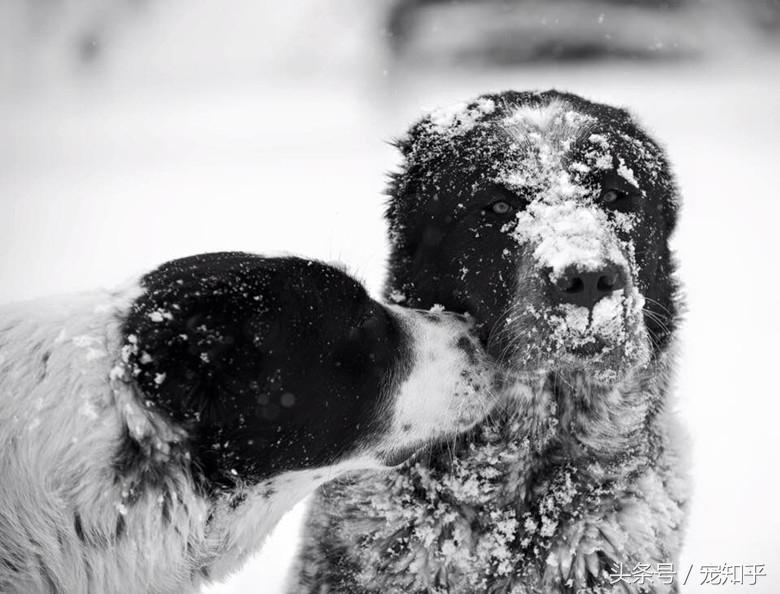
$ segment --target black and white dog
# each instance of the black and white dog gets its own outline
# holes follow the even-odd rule
[[[125,289],[0,307],[0,591],[6,593],[181,593],[236,569],[259,546],[280,515],[309,491],[345,470],[394,466],[435,438],[445,438],[470,427],[488,412],[492,375],[463,316],[422,312],[376,303],[359,283],[337,268],[298,258],[268,258],[242,253],[217,253],[170,261]]]
[[[493,94],[422,117],[399,144],[404,159],[401,171],[392,178],[388,213],[392,246],[387,295],[407,305],[425,308],[435,303],[476,317],[484,345],[518,381],[505,384],[510,403],[505,412],[477,429],[457,450],[445,449],[395,475],[333,483],[322,490],[308,518],[307,535],[290,592],[488,592],[515,593],[676,591],[671,572],[680,549],[687,497],[685,442],[671,410],[669,393],[678,315],[678,288],[669,243],[680,201],[664,152],[625,111],[561,92]],[[654,572],[641,581],[631,578],[638,563]]]

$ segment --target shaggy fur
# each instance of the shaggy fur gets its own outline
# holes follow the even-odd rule
[[[469,428],[487,412],[489,372],[465,322],[453,316],[384,307],[369,298],[360,284],[336,268],[299,259],[270,259],[244,254],[211,254],[168,263],[130,288],[0,307],[0,593],[182,593],[237,569],[260,544],[281,515],[309,491],[347,470],[384,467],[400,462],[431,439]]]
[[[550,90],[544,93],[501,93],[428,114],[398,143],[404,157],[401,171],[393,176],[388,213],[391,247],[388,296],[416,308],[436,304],[475,315],[483,341],[505,370],[506,407],[468,437],[390,475],[360,475],[332,483],[318,493],[307,520],[303,546],[289,592],[347,593],[494,592],[521,594],[567,592],[675,592],[678,586],[657,579],[638,585],[611,578],[616,568],[675,563],[680,550],[687,498],[685,440],[673,414],[670,392],[679,297],[669,242],[680,200],[663,152],[626,111]]]

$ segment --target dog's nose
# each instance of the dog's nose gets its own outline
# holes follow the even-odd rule
[[[626,277],[622,267],[611,263],[593,271],[582,271],[574,267],[569,267],[564,270],[553,283],[556,295],[561,301],[590,309],[602,298],[624,288],[626,284]]]

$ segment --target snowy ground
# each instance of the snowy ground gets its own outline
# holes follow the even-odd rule
[[[717,586],[698,586],[702,564],[766,564],[766,576],[755,586],[729,587],[729,591],[780,592],[780,508],[777,504],[780,398],[774,373],[780,327],[777,223],[780,206],[775,170],[780,152],[780,56],[768,51],[725,51],[718,59],[681,65],[637,64],[536,66],[513,70],[428,71],[393,64],[367,42],[368,16],[339,40],[339,51],[302,67],[300,52],[287,62],[242,63],[246,48],[257,42],[245,19],[224,17],[217,4],[200,0],[183,20],[170,8],[158,15],[153,28],[126,32],[128,39],[98,71],[61,73],[45,82],[30,79],[0,87],[0,301],[112,284],[170,258],[210,250],[237,249],[269,253],[290,252],[343,261],[376,291],[382,280],[386,250],[381,217],[383,174],[395,164],[394,151],[385,143],[424,108],[455,101],[489,90],[557,87],[630,107],[667,146],[684,194],[685,206],[676,240],[689,302],[678,379],[679,408],[693,434],[695,494],[682,572],[694,565],[685,593],[717,590]],[[227,584],[209,589],[209,593],[279,592],[302,514],[300,506],[284,520],[256,561]],[[188,43],[222,48],[207,60],[177,50]],[[212,20],[205,42],[188,24]],[[269,42],[282,44],[284,27]]]

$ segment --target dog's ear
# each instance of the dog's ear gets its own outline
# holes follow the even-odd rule
[[[239,340],[236,328],[219,314],[212,312],[198,312],[188,317],[185,326],[185,332],[177,337],[187,343],[187,352],[198,367],[204,364],[213,367],[220,367],[225,360],[231,356],[231,351]]]
[[[232,319],[236,314],[227,310],[222,312],[198,303],[180,303],[180,308],[163,317],[148,313],[145,308],[127,321],[133,332],[128,335],[125,349],[127,365],[133,380],[148,405],[163,410],[178,423],[186,425],[197,420],[210,400],[218,399],[217,389],[221,378],[240,347],[242,339]]]
[[[242,383],[248,377],[260,375],[265,351],[279,341],[283,327],[269,311],[276,305],[267,301],[268,294],[259,283],[248,290],[246,284],[227,282],[209,287],[204,283],[176,291],[177,284],[166,283],[163,291],[151,292],[137,302],[125,323],[126,342],[124,350],[125,362],[130,376],[149,405],[163,410],[180,423],[202,418],[204,412],[231,399],[246,388]]]

